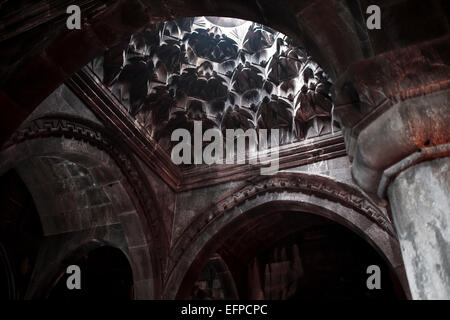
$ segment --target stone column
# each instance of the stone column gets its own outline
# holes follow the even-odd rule
[[[450,120],[450,94],[448,91],[426,97],[420,97],[397,103],[367,126],[358,136],[352,166],[352,175],[355,181],[369,194],[375,199],[391,208],[392,218],[401,247],[403,260],[411,293],[412,299],[450,299],[450,140],[450,130],[448,124]]]
[[[335,118],[341,123],[348,153],[352,163],[352,176],[355,182],[370,196],[381,205],[390,207],[394,226],[397,231],[412,299],[450,299],[450,108],[450,36],[431,41],[391,51],[351,65],[345,73],[334,84]]]
[[[389,186],[387,193],[399,239],[412,297],[416,299],[450,299],[450,156],[420,163],[401,172]]]

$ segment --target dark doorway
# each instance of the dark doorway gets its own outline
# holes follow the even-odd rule
[[[38,252],[43,239],[43,232],[39,216],[32,197],[26,186],[16,171],[10,170],[0,177],[0,296],[1,299],[23,299],[29,284]]]
[[[105,246],[93,250],[72,262],[69,264],[78,266],[80,268],[81,282],[81,289],[73,289],[69,290],[67,286],[67,280],[70,274],[66,274],[65,270],[51,291],[48,297],[50,299],[66,300],[75,299],[114,299],[125,300],[133,298],[133,289],[132,270],[126,257],[119,249]]]
[[[387,300],[406,299],[404,292],[394,272],[383,256],[364,239],[354,232],[339,224],[321,216],[296,212],[276,212],[278,213],[248,215],[245,219],[236,222],[230,227],[217,237],[222,237],[221,244],[215,248],[228,267],[236,285],[239,297],[245,299],[288,300],[306,300],[310,299],[319,300],[334,299],[343,300],[357,299],[372,300]],[[373,272],[368,273],[368,267],[374,265],[380,268],[381,289],[368,289],[367,282]],[[194,284],[205,279],[211,264],[207,263],[201,267],[202,272],[195,276]],[[194,276],[191,268],[187,277]]]
[[[371,300],[404,298],[402,290],[398,290],[396,282],[390,268],[379,254],[364,240],[344,227],[334,223],[315,226],[295,233],[279,241],[256,256],[252,262],[253,266],[248,268],[249,295],[255,294],[252,290],[254,286],[259,287],[265,299],[301,299],[341,299],[345,300],[362,299],[367,299]],[[380,270],[380,289],[368,289],[367,281],[373,272],[367,273],[367,268],[373,265],[378,266]]]

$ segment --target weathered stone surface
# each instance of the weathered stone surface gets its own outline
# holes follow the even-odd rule
[[[143,222],[140,220],[138,215],[134,212],[126,212],[119,214],[119,218],[121,223],[126,230],[133,230],[128,234],[126,234],[127,238],[128,245],[131,247],[144,245],[147,243],[145,234],[142,229]]]
[[[398,175],[388,189],[388,195],[392,210],[395,225],[397,230],[413,299],[450,299],[450,157],[447,157],[417,164]]]
[[[230,183],[189,191],[177,194],[177,205],[174,212],[174,221],[172,233],[173,242],[177,240],[183,232],[195,218],[199,212],[201,212],[209,205],[211,200],[215,199],[227,193],[228,190],[231,190],[242,184],[242,182],[232,182]],[[209,199],[209,201],[196,201],[196,199]]]
[[[344,182],[345,183],[359,188],[354,182],[352,178],[351,171],[351,165],[348,156],[341,157],[327,160],[318,161],[314,163],[296,167],[290,168],[286,170],[283,170],[283,172],[303,172],[325,176],[329,177],[336,181]]]
[[[375,194],[382,173],[386,169],[415,152],[428,147],[443,145],[450,142],[450,115],[449,111],[450,101],[450,91],[445,91],[428,96],[420,97],[397,103],[366,127],[359,135],[357,140],[352,169],[353,179],[368,193]]]

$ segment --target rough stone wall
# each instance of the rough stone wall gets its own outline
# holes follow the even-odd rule
[[[169,237],[169,242],[172,242],[174,224],[175,224],[174,218],[176,203],[176,193],[163,181],[149,168],[139,161],[147,179],[155,193],[156,198],[158,202],[159,206],[160,213],[163,221],[164,227]]]
[[[337,181],[343,182],[352,186],[356,186],[352,179],[351,172],[351,164],[347,156],[342,156],[344,157],[340,157],[305,165],[291,168],[282,171],[289,172],[304,172],[326,176],[331,178]]]
[[[103,127],[103,125],[94,114],[65,84],[61,84],[58,88],[53,91],[29,116],[26,121],[23,122],[20,128],[24,127],[32,120],[48,115],[67,115],[89,120]]]

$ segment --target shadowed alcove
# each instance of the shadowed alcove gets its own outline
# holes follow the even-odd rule
[[[67,274],[64,269],[62,273],[57,279],[55,284],[49,291],[47,298],[54,300],[93,299],[99,299],[128,300],[134,298],[133,289],[133,278],[131,268],[127,258],[119,249],[105,245],[83,253],[79,258],[81,252],[75,253],[64,262],[68,265],[77,265],[81,270],[81,290],[68,290],[66,282],[70,274]]]
[[[224,286],[235,288],[239,299],[294,300],[326,299],[333,300],[350,300],[354,299],[383,300],[407,299],[395,270],[380,248],[357,229],[333,215],[313,214],[307,212],[285,210],[293,205],[271,202],[250,210],[228,223],[213,236],[198,254],[188,271],[177,294],[178,299],[230,299],[234,297],[225,294]],[[380,268],[381,290],[370,290],[367,285],[367,280],[372,273],[367,273],[367,268],[373,264]],[[219,258],[223,261],[230,276],[226,281],[218,276],[218,272],[213,270],[212,261]]]

